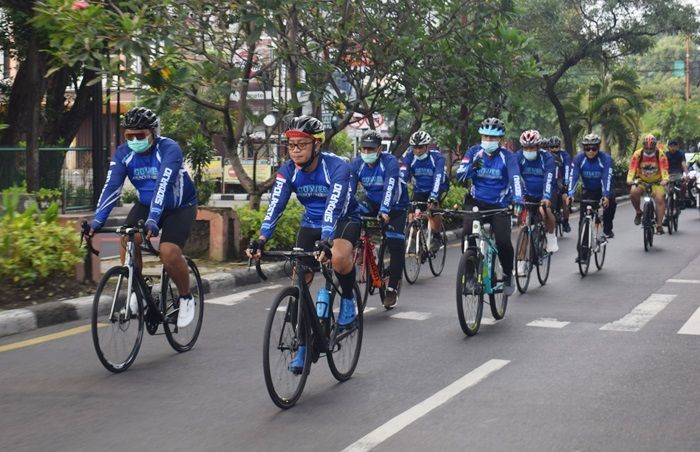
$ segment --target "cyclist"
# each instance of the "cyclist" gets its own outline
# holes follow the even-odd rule
[[[468,210],[475,206],[485,210],[504,208],[514,202],[516,215],[522,211],[523,195],[521,177],[516,155],[500,145],[506,130],[504,122],[497,118],[488,118],[482,121],[478,130],[481,137],[481,144],[470,147],[465,153],[460,166],[457,171],[457,179],[462,182],[472,179],[471,193],[465,200],[463,208]],[[495,236],[499,259],[504,273],[504,294],[513,295],[514,287],[512,278],[514,254],[514,250],[511,240],[511,220],[507,214],[499,214],[487,217]],[[463,235],[472,230],[472,222],[465,219],[463,226]],[[476,245],[470,239],[470,245]]]
[[[175,284],[180,295],[177,326],[183,328],[192,322],[195,312],[194,300],[191,294],[188,268],[181,252],[189,236],[196,217],[197,207],[197,195],[193,182],[184,166],[182,149],[174,140],[159,135],[159,119],[153,111],[143,107],[136,107],[127,112],[123,120],[125,142],[118,147],[110,163],[110,167],[98,203],[94,219],[91,224],[91,236],[104,225],[112,209],[119,199],[124,181],[127,176],[138,192],[138,200],[127,215],[126,224],[132,226],[145,219],[146,238],[157,237],[162,230],[159,251],[160,260]],[[136,266],[142,269],[142,259],[139,246],[136,250]],[[138,309],[136,298],[132,296],[130,303],[132,313]],[[119,251],[123,263],[125,256],[125,238]],[[137,236],[137,244],[141,244],[141,238]]]
[[[445,166],[445,159],[437,149],[428,149],[428,145],[432,142],[431,136],[426,131],[417,131],[411,135],[409,142],[411,148],[403,156],[403,167],[405,171],[402,175],[406,181],[414,180],[412,202],[427,202],[429,207],[439,207],[439,200],[442,194],[448,191],[448,181]],[[435,252],[443,245],[441,233],[442,221],[441,216],[430,216],[428,221],[432,231],[432,241],[430,245],[431,251]]]
[[[662,223],[665,211],[665,187],[669,181],[668,162],[665,152],[660,152],[657,148],[657,140],[653,135],[649,134],[643,138],[643,148],[634,152],[630,160],[626,183],[631,186],[630,193],[630,199],[636,212],[633,224],[640,225],[642,217],[642,212],[640,206],[640,201],[644,190],[635,184],[636,179],[651,184],[656,207],[657,234],[664,234]]]
[[[305,209],[295,245],[307,251],[319,250],[318,261],[323,262],[330,260],[341,289],[340,313],[336,322],[341,329],[351,326],[357,318],[357,305],[354,296],[355,272],[352,252],[360,232],[358,207],[354,197],[354,185],[351,167],[335,154],[321,151],[325,136],[323,124],[317,118],[303,115],[292,119],[286,132],[290,159],[281,166],[277,173],[268,209],[263,221],[258,239],[253,242],[247,252],[249,258],[259,258],[266,242],[272,235],[293,191]],[[288,367],[291,372],[298,373],[303,368],[305,348],[302,344]],[[307,284],[311,282],[313,274],[306,277]]]
[[[569,233],[571,229],[569,222],[569,216],[570,212],[568,206],[568,190],[571,168],[571,157],[565,149],[562,153],[561,144],[561,139],[557,136],[552,136],[548,142],[550,153],[554,159],[556,186],[555,184],[556,193],[552,198],[552,208],[555,212],[560,207],[563,214],[563,231]]]
[[[554,175],[555,169],[553,156],[539,147],[542,139],[538,130],[526,130],[520,136],[519,141],[522,147],[516,154],[518,164],[523,183],[526,202],[541,202],[540,214],[543,219],[547,233],[547,251],[551,253],[558,251],[557,239],[554,230],[556,221],[551,208],[554,191]],[[524,273],[526,261],[518,260],[518,271]]]
[[[361,142],[362,150],[359,157],[355,158],[351,163],[355,179],[362,184],[366,192],[367,199],[360,206],[360,211],[368,215],[381,217],[382,221],[394,230],[386,230],[387,245],[390,253],[389,282],[383,303],[387,309],[396,306],[405,258],[404,252],[405,242],[404,227],[406,223],[407,211],[409,202],[405,179],[400,177],[400,165],[398,159],[389,153],[382,152],[381,136],[376,130],[369,130],[363,134]]]
[[[603,216],[604,235],[611,237],[613,228],[613,216],[610,202],[612,177],[612,160],[609,155],[600,151],[601,138],[595,134],[586,134],[581,141],[583,152],[578,154],[573,160],[569,187],[568,200],[569,206],[574,198],[579,178],[581,177],[583,189],[581,199],[594,200],[599,200],[604,209]],[[581,212],[585,212],[588,203],[581,203]],[[584,219],[584,214],[580,214],[580,222]]]
[[[688,176],[688,164],[686,161],[685,153],[679,150],[679,140],[675,139],[668,140],[668,149],[665,153],[668,161],[669,180],[681,180],[681,192],[680,197],[681,201],[679,207],[681,210],[685,209],[686,205],[687,182]],[[664,220],[666,223],[667,219]]]

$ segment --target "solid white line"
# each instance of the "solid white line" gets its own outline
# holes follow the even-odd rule
[[[344,449],[343,452],[358,452],[371,450],[406,427],[427,414],[434,409],[442,405],[466,389],[477,384],[494,372],[502,368],[510,362],[509,360],[493,359],[488,361],[423,401],[395,417]]]
[[[680,279],[670,279],[666,280],[666,283],[671,283],[690,284],[700,284],[700,280]]]
[[[696,335],[700,335],[700,308],[698,308],[690,318],[686,322],[676,334]]]
[[[527,324],[527,326],[539,327],[546,328],[563,328],[571,322],[566,321],[559,321],[553,318],[541,318],[533,321]]]
[[[668,294],[651,294],[648,298],[638,305],[628,314],[615,322],[609,323],[600,328],[600,330],[623,331],[634,332],[640,329],[657,314],[667,306],[677,295]]]
[[[431,317],[432,314],[428,312],[407,311],[405,312],[400,312],[396,314],[389,316],[392,318],[410,320],[414,320],[418,321],[425,320]]]
[[[243,300],[257,293],[267,290],[273,289],[277,289],[283,287],[283,286],[279,284],[274,284],[276,285],[265,286],[254,289],[251,289],[228,295],[212,299],[205,299],[205,303],[217,304],[222,305],[231,306],[235,305],[239,303]]]

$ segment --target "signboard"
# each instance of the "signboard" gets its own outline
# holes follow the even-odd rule
[[[273,173],[272,165],[269,162],[269,160],[258,160],[256,167],[256,180],[259,182],[263,182],[269,178]],[[232,165],[228,164],[224,168],[224,182],[230,184],[241,184]],[[243,160],[242,163],[243,168],[249,177],[253,178],[253,160]]]
[[[352,128],[361,129],[369,129],[370,127],[369,119],[359,113],[355,113],[349,123],[348,126]],[[385,119],[383,115],[378,113],[373,113],[373,119],[374,125],[376,129],[381,129],[385,122]]]

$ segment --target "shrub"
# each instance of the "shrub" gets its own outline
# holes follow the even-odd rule
[[[81,252],[79,248],[79,234],[71,227],[58,223],[58,204],[54,202],[43,213],[38,213],[36,206],[32,205],[20,215],[17,211],[19,196],[17,192],[10,189],[3,192],[4,213],[0,220],[0,280],[7,281],[24,286],[32,284],[44,279],[68,276],[72,274],[75,265],[81,261]]]
[[[274,234],[266,245],[266,249],[290,249],[295,245],[297,233],[300,227],[300,221],[304,211],[303,207],[297,200],[290,200],[287,205],[282,216],[277,225]],[[244,240],[255,239],[258,237],[261,225],[266,214],[267,206],[263,205],[260,210],[252,209],[247,205],[236,208],[241,224],[241,235]]]
[[[135,189],[127,188],[122,191],[122,196],[121,198],[123,203],[127,204],[131,203],[135,203],[138,199],[138,197]]]

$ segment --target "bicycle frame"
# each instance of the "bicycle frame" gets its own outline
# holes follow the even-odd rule
[[[414,238],[414,234],[409,234],[406,238],[406,250],[411,250],[411,247],[415,245],[415,253],[423,259],[424,251],[427,251],[427,243],[431,243],[432,237],[432,229],[427,226],[427,238],[426,235],[424,223],[427,218],[423,216],[423,211],[416,205],[421,203],[414,203],[415,208],[413,214],[413,219],[409,225],[409,232],[413,226],[416,226],[415,240]]]
[[[367,217],[361,217],[363,225],[360,237],[360,245],[362,256],[362,276],[367,277],[367,271],[369,274],[373,288],[380,288],[382,283],[381,278],[376,260],[376,255],[375,250],[377,247],[364,225],[364,221],[377,221],[377,218]],[[380,247],[385,239],[384,234],[384,229],[382,226],[382,234],[379,246]]]
[[[492,287],[491,274],[491,268],[494,256],[498,252],[492,236],[489,224],[482,224],[481,218],[473,221],[472,230],[472,235],[476,235],[477,245],[477,254],[481,267],[480,275],[478,281],[482,286],[484,294],[492,294],[503,290],[503,282],[496,284],[496,287]]]

